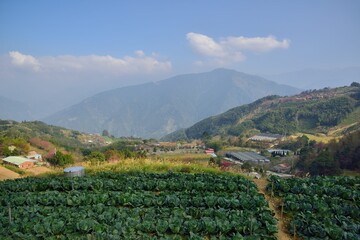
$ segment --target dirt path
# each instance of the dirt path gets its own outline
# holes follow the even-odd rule
[[[19,174],[8,169],[4,167],[0,166],[0,180],[8,179],[12,179],[19,178],[20,176]]]
[[[288,234],[285,225],[284,227],[284,223],[281,219],[281,212],[277,210],[275,201],[269,197],[266,193],[266,189],[267,181],[266,179],[254,179],[254,181],[256,184],[258,188],[260,193],[264,194],[265,197],[269,204],[269,206],[275,213],[275,217],[278,221],[278,239],[281,240],[291,240],[294,238]]]

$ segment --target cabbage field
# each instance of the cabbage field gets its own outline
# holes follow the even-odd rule
[[[352,239],[356,240],[360,239],[360,177],[322,177],[283,179],[271,175],[270,180],[267,186],[267,190],[282,199],[284,203],[284,212],[290,220],[289,232],[305,239]]]
[[[163,174],[147,173],[99,173],[95,175],[75,178],[54,177],[40,178],[27,178],[0,182],[0,233],[1,239],[277,239],[277,222],[263,195],[259,194],[254,183],[240,176],[204,174],[170,173]]]

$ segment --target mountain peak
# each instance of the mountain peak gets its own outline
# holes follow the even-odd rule
[[[212,115],[218,114],[236,106],[249,103],[259,98],[269,95],[286,95],[298,93],[297,89],[285,86],[281,86],[253,75],[244,74],[228,69],[221,68],[204,73],[180,75],[162,81],[158,84],[145,84],[104,92],[70,108],[51,116],[45,120],[49,123],[85,132],[101,133],[105,129],[115,136],[129,136],[149,138],[158,138],[178,129],[190,126],[196,122]],[[242,80],[234,82],[234,76]]]

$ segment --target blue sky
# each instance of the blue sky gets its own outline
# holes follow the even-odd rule
[[[178,74],[205,71],[220,67],[230,68],[253,74],[270,74],[286,72],[308,68],[338,68],[360,66],[360,0],[344,0],[262,1],[230,1],[163,1],[159,0],[149,1],[73,1],[39,0],[35,1],[1,0],[0,8],[0,83],[8,89],[18,88],[24,85],[23,94],[30,85],[40,87],[49,92],[53,89],[68,91],[71,87],[76,88],[85,84],[90,86],[83,91],[83,96],[115,87],[147,81],[161,79]]]

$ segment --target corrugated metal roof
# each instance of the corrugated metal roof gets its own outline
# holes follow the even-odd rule
[[[18,165],[20,165],[25,162],[33,162],[32,160],[21,156],[11,156],[4,158],[3,161],[13,164]]]
[[[254,152],[231,152],[226,154],[230,155],[228,156],[233,156],[237,158],[238,160],[243,161],[270,161],[265,157],[260,155]]]

